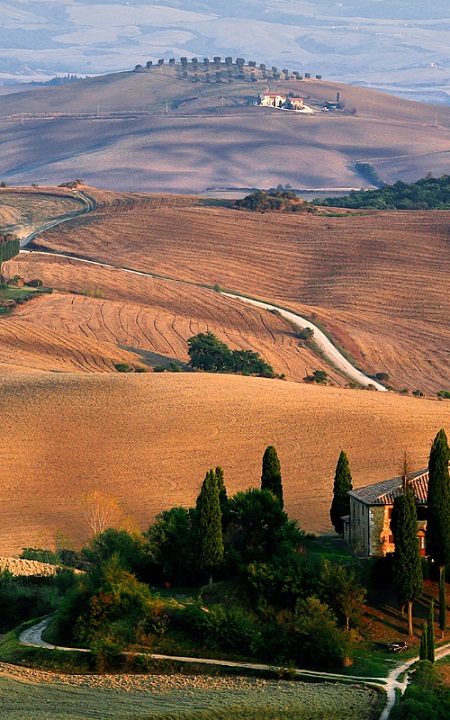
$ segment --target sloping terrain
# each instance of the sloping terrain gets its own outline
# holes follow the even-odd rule
[[[319,321],[368,373],[387,372],[396,388],[432,393],[450,386],[449,348],[450,341],[448,277],[450,271],[449,212],[384,212],[336,217],[249,212],[201,206],[151,208],[139,204],[126,209],[106,209],[74,220],[39,236],[38,243],[47,249],[78,254],[91,259],[196,284],[215,285],[286,307]],[[89,285],[86,265],[70,276],[63,260],[49,267],[44,256],[22,256],[11,264],[11,272],[33,277],[43,275],[56,289],[81,291],[98,287],[107,299],[125,298],[133,304],[152,304],[136,279],[111,288],[105,275]],[[152,303],[178,315],[213,323],[212,317],[198,311],[202,304],[190,305],[199,290],[167,282],[163,293],[169,293],[165,300],[156,294]],[[267,338],[258,348],[277,370],[297,379],[304,376],[303,356],[297,355],[299,362],[295,371],[291,359],[289,371],[277,362],[281,325],[273,325],[275,318],[268,312],[261,315],[279,338],[270,350]],[[207,303],[214,303],[216,319],[233,307],[235,313],[254,312],[236,302],[207,293]],[[230,326],[239,328],[238,333],[255,348],[256,339],[246,336],[241,322],[233,314],[231,326],[224,321],[210,326],[233,341]],[[178,304],[167,298],[174,293],[187,293]],[[289,331],[282,341],[283,353],[290,342]],[[42,308],[49,300],[38,300]]]
[[[59,291],[31,301],[15,309],[14,314],[0,321],[0,365],[14,361],[18,367],[81,372],[114,372],[113,363],[124,362],[140,366],[166,364],[169,360],[188,361],[187,340],[196,333],[210,330],[235,349],[251,349],[260,353],[276,372],[298,381],[302,380],[308,369],[325,369],[336,384],[345,384],[346,380],[329,368],[325,361],[301,346],[292,327],[281,318],[269,312],[248,307],[227,299],[212,291],[190,285],[146,277],[49,256],[24,254],[16,261],[10,262],[11,272],[26,277],[38,277]]]
[[[450,107],[415,103],[361,88],[321,81],[276,81],[263,78],[260,70],[255,70],[255,82],[194,82],[193,76],[183,79],[180,65],[97,77],[55,87],[47,87],[0,97],[0,125],[3,151],[0,158],[0,178],[10,183],[56,184],[75,178],[84,178],[89,184],[104,188],[166,192],[203,192],[211,188],[269,187],[289,184],[297,188],[357,188],[368,185],[355,171],[354,162],[363,161],[375,165],[382,180],[416,180],[430,170],[438,176],[448,170]],[[316,111],[312,116],[251,105],[259,94],[268,90],[301,95]],[[346,111],[334,113],[320,112],[324,101],[335,101],[338,93]]]
[[[141,528],[146,528],[158,512],[173,505],[194,503],[207,469],[222,464],[229,494],[260,483],[262,453],[267,445],[275,444],[282,466],[286,510],[307,530],[328,530],[333,478],[339,451],[344,447],[349,457],[356,487],[398,475],[406,447],[413,469],[425,467],[432,439],[440,426],[450,428],[450,403],[389,394],[318,387],[265,379],[203,374],[83,375],[52,374],[20,375],[0,378],[0,402],[3,426],[7,431],[7,441],[0,446],[0,462],[2,469],[0,516],[0,553],[6,556],[17,552],[24,546],[51,546],[56,533],[77,544],[89,534],[83,511],[85,496],[95,488],[119,500]]]

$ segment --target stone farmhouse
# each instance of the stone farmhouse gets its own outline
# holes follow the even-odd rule
[[[302,110],[304,107],[304,102],[301,98],[291,97],[291,96],[273,93],[259,95],[258,102],[259,105],[267,107],[274,107],[280,109]]]
[[[349,492],[350,502],[350,515],[342,517],[344,524],[344,539],[353,547],[358,555],[365,557],[385,555],[395,550],[394,540],[390,526],[394,499],[403,492],[403,477],[397,477],[354,490]],[[426,555],[427,502],[429,474],[428,469],[407,475],[407,481],[412,488],[416,498],[418,522],[418,536],[421,555]]]

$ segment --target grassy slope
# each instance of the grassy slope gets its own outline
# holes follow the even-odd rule
[[[384,179],[416,179],[430,170],[437,174],[445,172],[450,112],[448,108],[414,103],[365,89],[318,81],[270,82],[205,84],[182,80],[178,69],[166,67],[149,72],[108,75],[52,88],[41,88],[0,98],[2,140],[8,149],[0,165],[0,176],[15,181],[59,182],[77,176],[104,187],[192,192],[203,190],[209,186],[264,187],[290,182],[294,187],[358,187],[364,183],[351,169],[351,163],[362,159],[377,165]],[[357,116],[319,113],[312,117],[236,105],[246,97],[253,97],[269,88],[303,95],[308,103],[319,108],[323,100],[334,100],[338,91],[348,110],[356,108]],[[120,119],[96,118],[97,106],[100,113],[136,110],[149,112],[151,116]],[[60,118],[60,113],[92,113],[92,119]],[[31,116],[50,112],[56,113],[51,122]],[[19,128],[17,116],[22,113],[30,114]],[[166,99],[169,104],[169,115],[164,114]]]

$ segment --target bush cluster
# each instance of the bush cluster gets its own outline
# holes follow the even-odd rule
[[[200,333],[188,339],[188,352],[190,359],[189,363],[191,367],[209,372],[220,372],[239,373],[245,375],[256,375],[266,377],[274,377],[274,372],[271,366],[266,363],[258,353],[248,350],[231,350],[225,343],[220,341],[211,331]]]

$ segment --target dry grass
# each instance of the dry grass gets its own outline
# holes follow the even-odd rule
[[[78,253],[91,258],[193,283],[215,284],[287,307],[318,319],[336,340],[350,352],[368,373],[388,372],[395,387],[432,393],[450,386],[448,351],[450,343],[450,295],[447,290],[450,270],[450,248],[448,241],[449,211],[376,213],[345,217],[292,216],[267,213],[263,215],[215,208],[134,206],[127,212],[105,210],[73,221],[41,236],[39,242],[51,249]],[[186,313],[190,300],[186,296],[184,312],[194,318],[199,308]],[[232,306],[240,313],[242,309],[237,301]]]
[[[351,464],[356,487],[399,474],[404,448],[409,450],[413,468],[425,467],[432,439],[440,426],[450,428],[450,403],[409,398],[396,395],[318,387],[265,379],[197,374],[127,375],[69,375],[53,374],[5,376],[0,382],[1,421],[9,439],[0,448],[3,483],[0,511],[0,551],[4,556],[16,553],[24,546],[51,546],[56,533],[62,531],[77,544],[88,537],[81,510],[84,497],[94,488],[118,498],[143,530],[152,522],[155,514],[174,505],[192,505],[208,468],[223,465],[229,494],[259,484],[262,453],[268,444],[276,445],[281,461],[287,512],[306,530],[321,531],[330,529],[328,514],[335,466],[341,448],[345,448]]]

